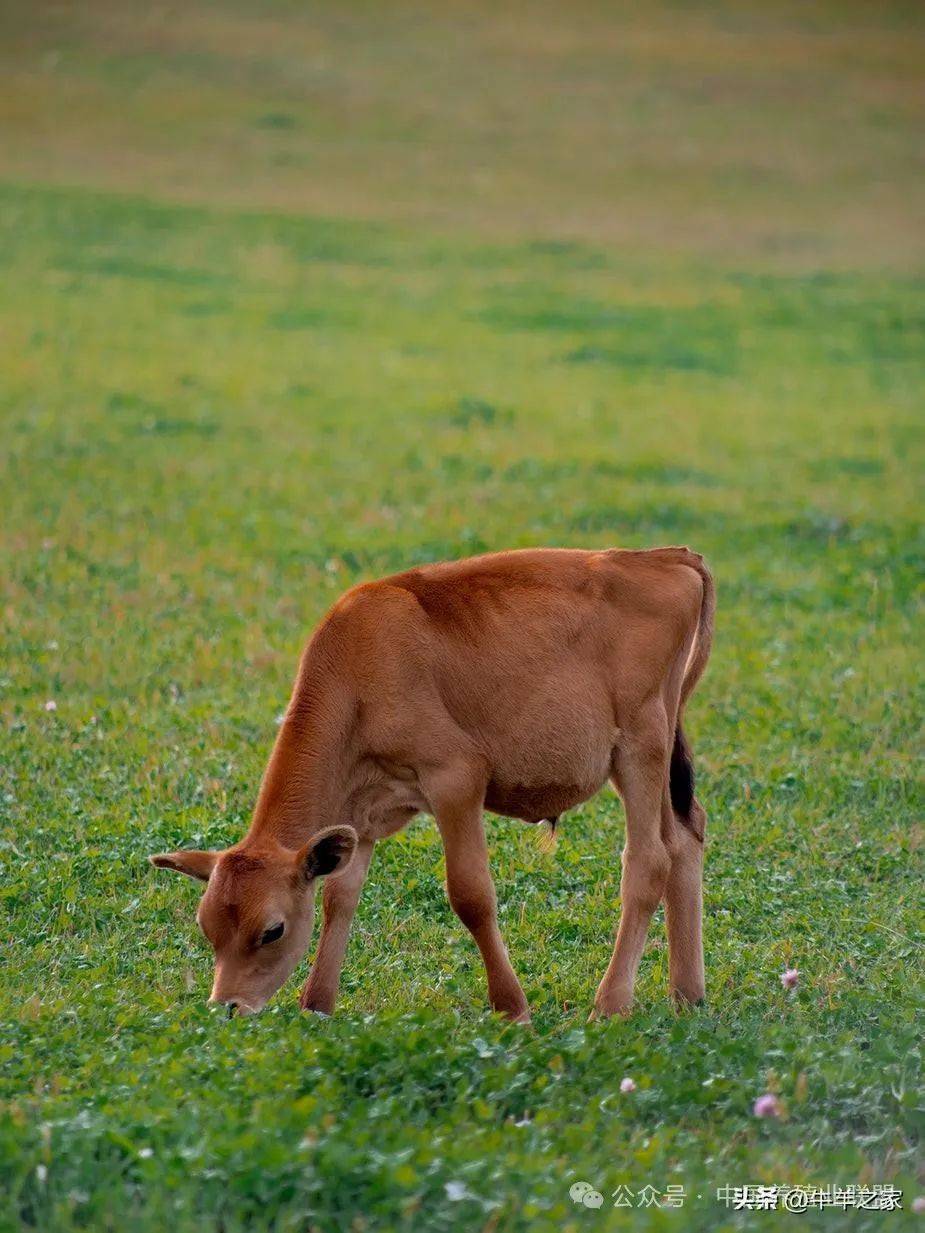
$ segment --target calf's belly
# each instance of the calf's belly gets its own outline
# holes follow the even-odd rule
[[[556,661],[531,666],[531,672],[484,681],[466,707],[458,707],[454,718],[487,756],[489,773],[484,805],[491,811],[532,822],[555,816],[592,797],[607,780],[618,734],[610,691],[599,664],[564,654]]]
[[[598,782],[579,784],[575,783],[515,784],[508,785],[490,781],[485,798],[485,807],[495,813],[533,823],[555,817],[586,800],[598,790],[603,782],[603,777]]]
[[[562,726],[555,739],[544,741],[514,741],[503,757],[494,758],[485,798],[485,807],[493,812],[532,822],[556,816],[593,796],[607,780],[611,767],[613,750],[617,734],[611,722]]]

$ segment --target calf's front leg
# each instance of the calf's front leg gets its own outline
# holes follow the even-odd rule
[[[374,844],[365,839],[359,843],[353,860],[342,875],[325,880],[323,891],[323,923],[317,951],[309,976],[301,992],[300,1008],[332,1015],[338,992],[341,972],[350,930],[361,890],[366,878]]]
[[[485,965],[491,1007],[515,1022],[529,1023],[530,1013],[526,997],[511,964],[498,924],[495,888],[490,872],[482,815],[484,784],[463,774],[451,774],[436,795],[431,794],[434,812],[444,845],[448,896],[452,907],[475,940]]]

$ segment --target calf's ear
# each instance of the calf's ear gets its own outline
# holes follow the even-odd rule
[[[207,882],[211,874],[220,854],[214,851],[181,850],[172,853],[153,855],[148,858],[155,867],[170,869],[184,874],[195,879]]]
[[[312,837],[300,850],[297,856],[297,863],[307,881],[322,876],[328,876],[342,873],[349,864],[356,850],[358,837],[353,828],[346,825],[339,825],[326,828]]]

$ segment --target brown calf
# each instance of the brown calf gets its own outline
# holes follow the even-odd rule
[[[421,567],[352,589],[337,602],[315,632],[303,656],[293,693],[261,786],[250,830],[241,842],[222,852],[176,852],[151,861],[208,882],[197,917],[216,954],[212,1000],[244,1014],[258,1011],[290,975],[309,945],[317,877],[325,876],[324,919],[317,955],[300,1001],[304,1009],[332,1012],[350,927],[375,842],[400,830],[420,810],[434,814],[443,839],[449,901],[479,946],[486,967],[491,1005],[516,1021],[527,1021],[530,1012],[500,933],[482,819],[483,808],[530,822],[551,819],[592,796],[610,777],[624,801],[627,829],[621,886],[622,910],[613,956],[594,999],[598,1015],[628,1011],[651,915],[665,900],[671,988],[677,999],[696,1003],[704,994],[701,922],[704,811],[694,797],[691,759],[681,726],[682,709],[707,664],[713,631],[714,585],[701,557],[682,547],[647,551],[528,549]]]

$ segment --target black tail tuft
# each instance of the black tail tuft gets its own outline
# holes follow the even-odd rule
[[[676,729],[670,764],[670,775],[669,782],[671,802],[675,812],[682,819],[689,821],[694,798],[695,777],[690,750],[679,723]]]

